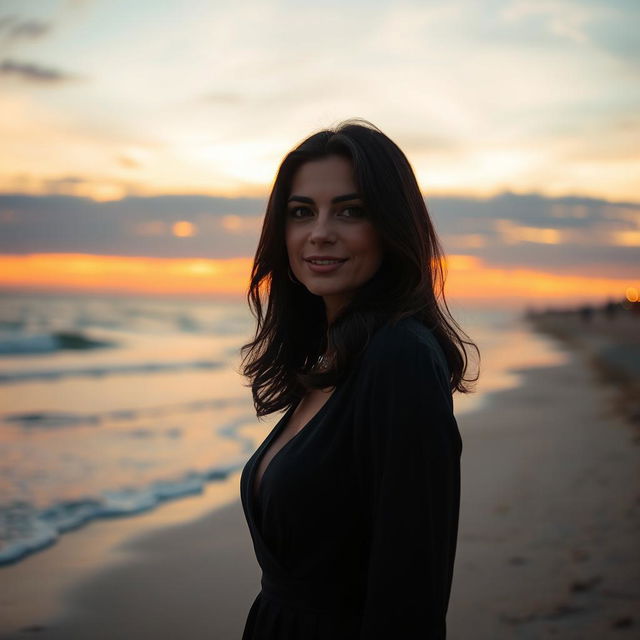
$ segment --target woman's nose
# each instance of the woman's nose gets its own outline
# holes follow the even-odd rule
[[[310,240],[314,242],[335,241],[335,230],[330,216],[318,215],[313,223],[310,234]]]

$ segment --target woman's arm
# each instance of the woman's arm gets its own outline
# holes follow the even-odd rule
[[[460,496],[460,456],[462,443],[454,416],[446,363],[434,344],[419,338],[414,332],[392,328],[381,336],[363,369],[356,395],[355,410],[357,470],[360,476],[370,530],[366,599],[360,636],[362,640],[397,638],[441,639],[446,637],[445,618],[449,599],[456,547]]]

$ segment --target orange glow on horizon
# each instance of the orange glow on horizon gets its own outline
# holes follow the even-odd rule
[[[106,256],[79,254],[33,254],[24,256],[0,256],[0,286],[13,288],[116,292],[167,295],[244,295],[244,289],[248,284],[253,259],[247,258],[215,259],[173,259],[146,257]]]
[[[248,287],[253,258],[249,257],[222,259],[190,258],[176,259],[145,257],[107,256],[81,254],[33,254],[21,256],[0,255],[0,287],[18,289],[124,293],[138,293],[142,295],[163,295],[244,296]],[[492,267],[476,256],[457,254],[446,257],[447,276],[445,290],[447,298],[475,304],[491,301],[508,304],[512,302],[558,300],[570,302],[580,298],[610,297],[620,298],[637,290],[637,283],[629,279],[603,278],[575,275],[562,275],[540,270],[515,267],[510,269]]]
[[[455,298],[470,302],[481,302],[486,299],[523,300],[532,301],[561,300],[570,304],[577,300],[611,297],[615,299],[623,297],[625,291],[635,283],[631,279],[621,278],[612,278],[557,274],[536,269],[515,267],[510,269],[493,267],[484,265],[482,260],[473,256],[453,256],[456,260],[447,259],[449,267],[445,290],[448,297]],[[467,263],[458,258],[472,258]]]

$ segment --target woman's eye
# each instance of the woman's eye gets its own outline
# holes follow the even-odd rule
[[[288,209],[288,216],[294,219],[301,219],[314,214],[313,210],[305,206],[298,206]],[[339,215],[348,218],[360,218],[366,215],[363,208],[359,206],[350,206],[340,210]]]
[[[358,206],[350,206],[352,207],[347,207],[342,211],[343,215],[346,211],[347,217],[351,218],[364,217],[365,213],[363,208]]]
[[[293,218],[299,218],[303,217],[308,210],[308,208],[306,207],[294,207],[290,209],[289,210],[289,215]],[[300,213],[300,215],[297,214]]]

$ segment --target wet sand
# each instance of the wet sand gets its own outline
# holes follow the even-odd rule
[[[640,572],[637,541],[640,537],[640,450],[628,415],[619,404],[620,385],[596,366],[583,348],[573,343],[568,364],[522,370],[522,386],[494,393],[486,407],[458,419],[464,443],[462,462],[462,502],[456,567],[448,617],[449,639],[457,640],[636,638],[640,632]],[[259,591],[260,572],[238,500],[186,523],[170,525],[110,548],[114,561],[88,572],[84,579],[55,588],[56,574],[65,565],[54,561],[64,550],[63,540],[53,548],[0,571],[0,603],[4,611],[21,602],[21,616],[3,616],[2,638],[93,639],[173,638],[239,640],[249,606]],[[125,526],[125,521],[97,522],[75,533],[74,545],[102,535],[103,527]],[[53,582],[55,586],[39,601],[35,585]]]

